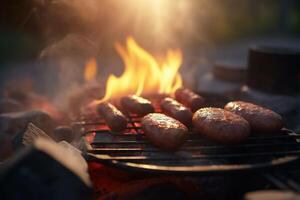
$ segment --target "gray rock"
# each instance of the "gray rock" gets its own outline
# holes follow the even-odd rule
[[[17,112],[2,114],[0,116],[0,134],[4,133],[8,133],[12,136],[14,136],[19,133],[23,133],[25,130],[29,122],[31,122],[44,131],[48,134],[51,135],[55,126],[55,122],[54,121],[49,115],[44,112],[37,110],[30,110],[32,111]]]
[[[8,98],[4,99],[1,99],[0,102],[0,114],[6,113],[17,112],[23,111],[25,109],[18,101]]]

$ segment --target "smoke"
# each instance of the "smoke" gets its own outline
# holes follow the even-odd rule
[[[182,48],[185,42],[194,37],[195,29],[196,25],[194,7],[196,1],[176,0],[128,0],[124,1],[114,0],[35,0],[40,13],[43,17],[46,37],[48,45],[40,54],[40,58],[46,66],[43,71],[43,78],[45,89],[49,95],[55,97],[60,104],[66,95],[66,91],[72,91],[82,85],[83,81],[83,70],[86,62],[92,58],[96,58],[100,67],[100,79],[104,80],[109,73],[121,74],[123,70],[122,62],[115,52],[114,46],[116,42],[124,42],[127,36],[133,36],[141,46],[155,54],[160,54],[170,48]]]
[[[59,103],[61,107],[65,107],[65,99],[68,94],[83,84],[83,76],[84,72],[83,70],[86,62],[91,58],[96,57],[97,52],[98,52],[97,48],[92,41],[85,37],[81,35],[75,34],[70,34],[65,37],[59,41],[50,45],[43,50],[40,55],[40,59],[44,65],[43,76],[44,86],[45,86],[44,90],[48,92],[48,95],[55,97]]]

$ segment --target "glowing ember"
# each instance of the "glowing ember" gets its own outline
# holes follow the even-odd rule
[[[172,49],[168,50],[166,54],[160,62],[152,55],[138,45],[133,38],[129,37],[127,39],[126,47],[124,47],[118,43],[116,43],[116,49],[123,60],[125,67],[124,73],[119,78],[114,75],[109,75],[106,87],[106,93],[103,99],[98,101],[96,103],[113,99],[117,99],[123,96],[132,94],[139,95],[155,94],[159,93],[164,94],[171,94],[178,88],[182,86],[182,80],[180,75],[178,72],[182,62],[182,55],[181,51],[177,49],[173,50]]]
[[[95,80],[97,73],[97,63],[95,59],[93,59],[95,58],[91,59],[86,63],[84,73],[84,78],[86,82],[88,82],[94,80]]]

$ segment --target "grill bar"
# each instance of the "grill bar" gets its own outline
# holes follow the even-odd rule
[[[107,159],[114,160],[163,160],[177,160],[184,159],[182,160],[190,159],[188,160],[199,159],[211,159],[215,158],[219,159],[230,158],[237,158],[242,157],[240,158],[259,156],[291,156],[300,155],[300,150],[296,151],[290,151],[274,152],[262,153],[254,153],[228,154],[208,155],[192,155],[187,158],[188,157],[183,157],[177,156],[179,157],[174,157],[167,155],[166,156],[160,155],[156,155],[155,157],[145,156],[111,156]],[[90,152],[94,153],[97,153],[97,150],[93,150]]]
[[[110,131],[105,125],[103,120],[99,118],[96,123],[95,121],[86,121],[79,122],[85,129],[85,135],[94,134],[94,139],[91,143],[92,149],[87,153],[92,157],[100,162],[111,164],[117,167],[133,170],[152,172],[175,173],[191,173],[202,174],[208,172],[230,172],[244,170],[257,169],[273,167],[297,160],[300,155],[300,147],[299,143],[300,135],[286,129],[281,130],[279,133],[262,135],[251,135],[245,143],[236,145],[219,145],[195,133],[191,129],[187,142],[176,152],[165,152],[153,146],[145,137],[141,128],[140,118],[124,112],[128,118],[129,124],[127,130],[123,133],[118,133]]]
[[[300,192],[300,187],[299,183],[294,180],[290,177],[289,176],[285,176],[284,173],[278,173],[274,172],[276,173],[270,173],[272,174],[267,173],[262,175],[268,180],[275,184],[278,188],[285,190],[291,190],[296,192]]]

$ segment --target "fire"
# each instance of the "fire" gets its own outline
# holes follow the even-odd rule
[[[97,73],[97,63],[95,58],[90,59],[87,63],[86,62],[84,73],[84,78],[86,82],[88,82],[94,80],[95,80]]]
[[[118,53],[121,57],[125,65],[124,73],[119,78],[112,74],[108,78],[106,88],[106,93],[103,99],[100,100],[101,102],[113,99],[117,99],[123,96],[131,94],[139,95],[158,94],[156,93],[171,94],[178,88],[182,86],[182,80],[178,71],[182,63],[182,54],[180,50],[176,49],[171,49],[166,52],[166,54],[160,62],[155,57],[138,45],[132,37],[127,37],[126,46],[122,46],[117,42],[115,46]]]

